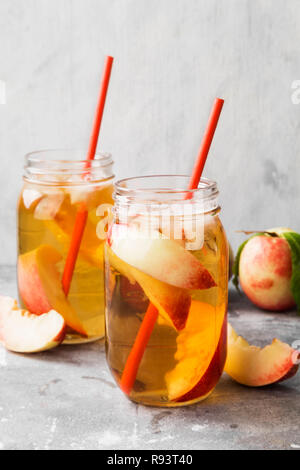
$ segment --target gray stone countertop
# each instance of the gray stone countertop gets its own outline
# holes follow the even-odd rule
[[[48,352],[29,356],[24,356],[8,352],[0,346],[0,449],[148,449],[152,450],[215,449],[281,449],[300,450],[300,374],[283,384],[257,389],[247,388],[234,383],[225,373],[215,391],[205,402],[189,407],[173,409],[153,408],[136,405],[127,400],[115,385],[106,365],[103,340],[95,343],[78,346],[63,346]],[[276,336],[290,344],[300,338],[300,319],[295,312],[276,314],[261,312],[251,305],[244,296],[240,296],[231,288],[229,308],[231,322],[238,332],[257,345],[264,345]],[[16,296],[15,272],[13,267],[1,266],[0,271],[0,294]]]

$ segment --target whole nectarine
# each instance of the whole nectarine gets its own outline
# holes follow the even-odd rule
[[[268,235],[271,231],[255,236],[248,241],[241,252],[239,262],[239,278],[241,286],[244,292],[253,303],[262,309],[274,311],[283,311],[291,308],[295,306],[295,301],[291,289],[292,267],[292,256],[290,247],[288,241],[283,237],[276,235],[276,229],[272,229],[275,236]]]

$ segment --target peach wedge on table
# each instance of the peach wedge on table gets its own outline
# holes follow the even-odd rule
[[[205,267],[189,252],[181,245],[177,241],[165,238],[160,238],[159,232],[152,232],[151,237],[133,228],[121,224],[112,226],[109,228],[108,242],[113,252],[123,261],[155,279],[173,286],[185,289],[207,289],[216,286],[214,279]]]
[[[228,354],[225,366],[225,372],[233,379],[240,384],[252,387],[258,387],[280,382],[292,377],[297,373],[300,354],[287,344],[282,342],[275,338],[272,343],[263,348],[261,348],[251,345],[242,337],[237,334],[230,324],[228,326]]]
[[[66,325],[62,316],[53,310],[39,316],[31,314],[27,311],[19,309],[16,300],[9,297],[0,296],[0,342],[10,351],[21,353],[34,353],[49,350],[59,345],[64,340],[66,329]]]
[[[56,265],[62,258],[59,252],[49,245],[41,245],[40,247],[30,252],[20,255],[18,261],[18,284],[21,297],[27,309],[33,314],[40,315],[53,309],[60,313],[64,318],[67,325],[74,330],[82,335],[87,336],[86,331],[76,313],[68,301],[62,289],[60,277]]]

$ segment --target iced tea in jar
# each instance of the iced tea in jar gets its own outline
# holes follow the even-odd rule
[[[108,237],[105,245],[106,299],[106,345],[108,365],[118,385],[132,401],[148,405],[173,407],[195,403],[207,397],[215,387],[222,373],[226,357],[227,343],[228,257],[228,245],[225,233],[219,217],[220,212],[217,183],[202,177],[197,190],[188,190],[189,176],[150,176],[123,180],[116,183],[114,197],[114,219],[108,230]]]
[[[51,150],[31,153],[26,156],[24,183],[18,203],[18,286],[21,305],[33,313],[40,315],[54,309],[64,317],[67,325],[67,332],[65,343],[78,343],[92,341],[104,336],[104,286],[103,253],[104,239],[102,227],[105,223],[112,205],[113,179],[112,167],[113,163],[110,154],[97,154],[94,160],[87,163],[84,152],[79,151]],[[63,292],[62,279],[73,234],[76,216],[80,210],[84,210],[86,221],[82,239],[68,293]]]

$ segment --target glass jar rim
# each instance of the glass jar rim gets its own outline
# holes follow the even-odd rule
[[[116,197],[133,197],[136,195],[149,194],[162,194],[187,195],[187,194],[203,198],[217,196],[218,194],[218,189],[216,181],[203,177],[200,179],[198,187],[194,189],[184,189],[188,188],[188,184],[190,179],[190,175],[178,174],[170,174],[168,175],[150,175],[126,178],[119,180],[114,184]],[[154,186],[150,187],[136,186],[130,186],[132,183],[152,180],[167,179],[182,179],[186,184],[179,188]]]
[[[150,175],[146,176],[128,178],[117,181],[114,186],[115,190],[113,196],[115,203],[114,210],[114,214],[120,218],[127,218],[127,212],[139,214],[148,214],[156,215],[170,212],[175,215],[179,215],[190,211],[194,214],[212,213],[220,210],[218,202],[218,197],[219,193],[216,182],[207,178],[201,178],[197,189],[187,189],[190,181],[190,176],[186,175]]]
[[[78,165],[79,164],[86,164],[86,152],[82,149],[69,149],[57,148],[55,149],[43,149],[26,153],[25,155],[25,159],[27,163],[31,162],[37,164],[41,163],[42,164],[46,162],[51,165],[51,163],[55,164],[62,163]],[[93,165],[100,166],[104,167],[113,163],[111,153],[105,152],[96,152],[94,160],[88,160]],[[84,158],[76,159],[57,158],[53,159],[49,158],[44,158],[51,155],[58,154],[58,153],[65,154],[80,154]],[[44,157],[38,158],[38,156],[41,156],[44,155]]]
[[[113,161],[110,153],[102,152],[97,152],[94,160],[86,160],[86,151],[79,149],[47,149],[30,152],[25,155],[25,168],[24,180],[36,182],[38,180],[40,184],[56,184],[62,181],[64,176],[68,179],[70,184],[85,184],[88,182],[104,181],[112,179],[114,176],[112,169]]]

